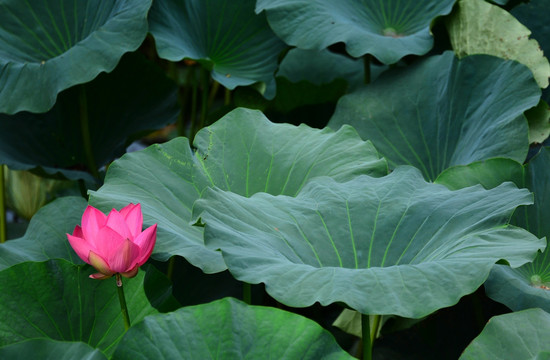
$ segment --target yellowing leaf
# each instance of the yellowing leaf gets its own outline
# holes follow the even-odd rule
[[[488,3],[482,0],[459,0],[457,9],[451,16],[447,22],[448,31],[453,48],[458,57],[462,57],[474,54],[487,54],[517,61],[527,66],[533,73],[536,81],[541,88],[545,88],[549,85],[550,69],[550,64],[544,55],[537,41],[529,38],[532,32],[508,12],[497,6]]]

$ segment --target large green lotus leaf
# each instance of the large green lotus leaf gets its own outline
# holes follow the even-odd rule
[[[251,306],[232,298],[225,298],[211,303],[183,308],[172,313],[150,316],[142,322],[131,328],[121,341],[114,354],[113,359],[159,359],[260,359],[264,358],[281,359],[354,359],[340,348],[330,333],[312,320],[298,315],[271,307]]]
[[[81,91],[85,93],[93,156],[99,168],[124,153],[126,147],[133,138],[148,130],[157,129],[176,120],[179,110],[177,104],[177,88],[158,68],[138,54],[128,54],[111,74],[102,74],[90,83],[72,88],[61,93],[57,102],[53,109],[43,114],[23,112],[13,115],[0,114],[0,159],[12,169],[32,169],[52,175],[59,173],[70,179],[78,179],[82,178],[93,181],[91,175],[85,171],[87,162],[83,144],[80,116],[81,104],[80,99]]]
[[[159,57],[173,61],[178,61],[186,58],[198,60],[212,72],[212,77],[229,89],[233,89],[237,86],[262,82],[267,85],[265,96],[271,99],[275,94],[274,72],[277,68],[279,53],[285,48],[285,44],[273,34],[263,14],[258,15],[254,13],[254,0],[168,0],[154,2],[149,15],[150,31],[154,37]]]
[[[50,260],[46,262],[25,262],[0,271],[0,281],[2,288],[0,295],[0,335],[0,347],[30,339],[39,338],[67,341],[81,341],[100,349],[107,355],[111,354],[125,331],[114,277],[107,280],[97,280],[87,277],[95,270],[88,266],[74,265],[62,260]],[[137,276],[131,279],[123,279],[124,288],[129,315],[132,323],[136,323],[148,315],[157,313],[150,303],[144,291],[144,271],[139,271]]]
[[[93,348],[82,342],[69,342],[57,341],[49,339],[32,339],[0,348],[0,358],[14,360],[43,359],[70,360],[78,359],[85,360],[107,360],[106,356],[99,350]]]
[[[533,307],[539,307],[550,312],[550,248],[547,247],[545,251],[537,256],[533,262],[516,269],[511,269],[503,265],[495,266],[485,285],[487,295],[493,299],[504,304],[513,310],[521,310]],[[547,217],[550,212],[550,150],[543,147],[538,155],[528,163],[524,178],[525,186],[534,193],[534,205],[520,209],[515,214],[511,222],[528,230],[539,237],[550,238],[550,222]]]
[[[459,57],[475,54],[487,54],[517,61],[524,64],[530,68],[538,84],[542,88],[548,87],[550,74],[550,64],[540,48],[537,41],[529,38],[531,31],[514,18],[510,13],[498,6],[489,3],[483,0],[459,0],[457,9],[448,19],[447,24],[450,40],[455,51]]]
[[[531,309],[518,312],[492,317],[479,336],[475,338],[465,350],[459,360],[478,360],[509,359],[525,360],[532,359],[549,359],[550,351],[550,314],[540,309]]]
[[[545,247],[545,242],[522,229],[505,225],[516,206],[532,203],[530,192],[507,183],[489,191],[477,186],[451,192],[442,185],[425,182],[417,169],[403,165],[386,177],[378,178],[362,175],[342,183],[328,177],[313,178],[295,198],[258,193],[249,199],[221,189],[208,189],[204,197],[195,203],[194,216],[206,224],[204,237],[207,247],[221,250],[228,269],[239,280],[254,284],[265,283],[267,292],[279,301],[290,306],[303,307],[318,302],[324,305],[341,301],[364,314],[391,314],[414,318],[422,317],[440,308],[455,304],[462,296],[472,292],[484,282],[495,262],[503,258],[516,268],[533,259],[537,250]]]
[[[80,224],[82,215],[87,204],[83,198],[79,197],[62,197],[40,209],[31,220],[24,236],[18,239],[10,240],[4,243],[0,244],[0,270],[25,261],[45,261],[49,259],[64,259],[77,264],[83,263],[71,247],[65,234],[73,232],[75,225]]]
[[[342,97],[328,126],[336,128],[345,123],[353,126],[363,138],[371,140],[392,167],[404,164],[409,164],[421,169],[426,178],[433,180],[446,168],[456,165],[466,165],[472,162],[497,157],[504,157],[523,162],[528,152],[528,128],[523,112],[538,104],[540,91],[528,68],[516,62],[485,55],[474,55],[458,60],[451,51],[440,55],[427,58],[410,66],[386,71],[374,82],[361,90]]]
[[[84,1],[52,0],[36,1],[2,0],[0,4],[0,113],[12,114],[24,110],[34,112],[46,112],[54,105],[58,93],[74,85],[88,82],[104,71],[109,72],[113,70],[124,53],[137,49],[147,34],[147,13],[151,5],[152,0],[126,0],[105,2],[100,0]]]
[[[118,208],[130,202],[141,202],[146,223],[158,223],[158,237],[153,256],[163,261],[174,255],[181,255],[208,274],[223,271],[226,267],[219,253],[204,247],[202,229],[191,225],[191,210],[194,202],[207,186],[216,186],[246,196],[261,192],[294,196],[312,177],[324,175],[345,179],[364,173],[380,176],[387,174],[387,166],[385,160],[379,158],[371,143],[362,141],[353,129],[347,125],[338,131],[313,129],[305,125],[297,126],[271,123],[261,112],[247,109],[236,109],[212,125],[203,129],[196,135],[194,145],[196,153],[192,151],[186,138],[177,138],[165,144],[152,146],[140,152],[127,154],[110,166],[104,185],[97,191],[90,194],[90,203],[104,210],[114,207]]]
[[[320,50],[339,42],[345,43],[347,52],[356,58],[370,53],[383,63],[392,64],[408,54],[423,55],[432,48],[433,39],[430,33],[430,24],[435,17],[448,14],[452,8],[455,0],[388,0],[384,1],[372,0],[342,0],[337,2],[329,0],[257,0],[256,13],[266,10],[269,23],[277,35],[290,45],[303,49],[311,49]]]

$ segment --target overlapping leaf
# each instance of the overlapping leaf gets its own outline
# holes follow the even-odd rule
[[[100,350],[93,348],[82,342],[66,342],[47,339],[32,339],[0,348],[0,358],[14,360],[43,359],[70,360],[78,359],[93,360],[108,360]]]
[[[512,269],[503,265],[496,265],[485,285],[488,296],[504,304],[513,310],[521,310],[534,307],[539,307],[550,313],[550,248],[547,248],[543,253],[538,255],[534,261],[517,269]],[[525,228],[537,236],[550,238],[550,222],[547,217],[550,212],[550,151],[546,148],[542,148],[540,153],[528,163],[523,180],[527,188],[534,192],[534,205],[522,209],[518,209],[511,222]]]
[[[544,54],[550,54],[550,24],[548,21],[546,11],[550,5],[550,0],[536,0],[538,1],[522,2],[511,10],[511,14],[519,21],[529,29],[532,33],[531,37],[537,40]],[[550,89],[548,86],[543,92],[542,98],[548,103],[550,103]]]
[[[290,45],[303,49],[313,49],[320,50],[338,42],[346,43],[346,49],[351,56],[358,57],[370,53],[385,64],[395,63],[404,56],[412,54],[419,55],[425,54],[431,49],[433,41],[430,31],[430,24],[436,16],[448,14],[451,10],[455,0],[387,0],[383,1],[369,0],[345,0],[336,2],[329,0],[257,0],[256,12],[266,11],[269,23],[277,35]]]
[[[123,54],[134,50],[141,44],[147,33],[147,13],[151,5],[152,0],[123,0],[114,2],[90,1],[61,1],[55,0],[33,1],[3,0],[0,4],[0,113],[12,114],[24,110],[34,112],[45,112],[52,108],[59,92],[72,86],[90,81],[101,72],[113,70]]]
[[[399,167],[388,176],[380,178],[360,176],[346,182],[339,182],[327,177],[312,179],[295,198],[260,193],[248,198],[220,189],[208,189],[205,196],[195,203],[194,216],[206,224],[204,236],[206,245],[214,249],[221,249],[225,263],[236,279],[254,284],[265,283],[267,291],[277,300],[291,306],[308,306],[316,302],[323,304],[342,302],[365,314],[392,314],[415,318],[424,316],[440,308],[455,304],[460,297],[473,291],[484,282],[496,260],[505,259],[515,268],[533,259],[538,249],[544,248],[546,242],[521,229],[505,225],[516,206],[532,203],[529,191],[517,189],[511,182],[488,191],[479,186],[453,191],[439,185],[425,182],[419,171],[411,167]]]
[[[404,164],[409,164],[421,169],[426,178],[433,180],[446,168],[456,165],[466,165],[472,162],[497,157],[507,157],[522,163],[525,159],[528,149],[528,129],[523,112],[538,104],[540,91],[528,68],[516,62],[485,55],[472,55],[459,60],[450,51],[440,55],[427,58],[410,66],[386,71],[374,82],[363,89],[341,98],[329,126],[337,128],[343,124],[351,124],[364,139],[370,139],[392,167]]]
[[[383,175],[387,173],[387,166],[370,143],[362,141],[351,127],[344,127],[335,133],[329,129],[319,130],[302,125],[298,127],[286,124],[273,124],[258,111],[236,109],[213,125],[203,129],[197,134],[194,144],[198,152],[193,153],[186,138],[177,138],[165,144],[152,146],[143,151],[126,155],[111,165],[104,184],[97,192],[92,192],[90,203],[107,211],[112,207],[119,208],[131,202],[141,202],[146,223],[159,223],[158,237],[153,256],[163,261],[173,255],[183,256],[191,263],[208,273],[223,271],[226,267],[219,253],[204,247],[201,228],[191,226],[191,208],[206,187],[215,186],[246,196],[259,192],[294,196],[312,177],[325,175],[344,180],[359,174]]]
[[[257,306],[249,306],[235,299],[226,298],[211,303],[184,308],[172,313],[147,317],[144,321],[131,328],[118,345],[113,358],[118,360],[130,359],[134,360],[155,358],[159,360],[168,359],[256,359],[266,358],[287,359],[351,359],[353,358],[339,347],[331,334],[313,321],[298,315],[277,309]]]
[[[524,311],[498,316],[491,319],[485,327],[481,334],[468,346],[460,358],[460,360],[523,359],[541,360],[550,358],[550,314],[540,309],[530,309]]]
[[[82,214],[87,204],[83,198],[79,197],[62,197],[40,209],[32,219],[25,234],[22,238],[7,241],[6,243],[0,244],[0,271],[16,264],[28,261],[45,261],[51,259],[64,259],[77,264],[82,263],[68,242],[66,234],[73,232],[75,225],[80,224]]]
[[[455,190],[479,184],[485,188],[490,189],[498,186],[504,182],[511,181],[519,187],[524,187],[524,180],[525,170],[522,164],[514,160],[505,158],[493,158],[483,161],[477,161],[467,165],[460,165],[449,168],[443,171],[434,182],[444,185],[451,190]]]
[[[280,65],[277,75],[278,93],[269,109],[286,113],[301,106],[320,104],[331,102],[335,104],[340,97],[353,89],[357,89],[364,84],[364,62],[359,59],[351,59],[343,55],[331,52],[325,49],[321,51],[296,49],[290,50],[285,56]],[[375,79],[388,67],[370,64],[370,78]],[[320,117],[314,110],[324,111],[321,106],[307,108],[306,114],[312,114],[312,120]],[[305,123],[307,118],[303,116],[298,120]],[[328,121],[332,112],[326,115]]]
[[[176,86],[156,67],[137,54],[128,54],[121,61],[118,67],[111,74],[103,74],[90,83],[69,89],[60,94],[57,102],[53,109],[43,114],[36,114],[21,112],[15,115],[0,115],[0,157],[3,163],[14,169],[33,169],[52,175],[61,173],[63,178],[95,180],[88,172],[83,136],[82,112],[86,112],[88,117],[89,131],[93,156],[98,168],[123,154],[130,141],[145,132],[157,129],[176,120],[178,112]]]
[[[459,0],[457,9],[449,18],[447,24],[449,35],[453,48],[459,57],[474,54],[486,54],[514,60],[524,64],[531,69],[537,82],[541,88],[547,87],[550,74],[550,64],[544,55],[537,41],[529,38],[532,32],[513,17],[509,12],[484,0]]]
[[[187,58],[197,60],[211,70],[214,79],[230,89],[240,85],[248,85],[258,82],[264,82],[267,86],[265,97],[272,98],[275,94],[274,74],[279,54],[285,47],[284,43],[273,34],[263,14],[257,16],[254,12],[254,0],[168,0],[154,2],[149,16],[150,30],[155,39],[157,50],[161,58],[177,61]]]

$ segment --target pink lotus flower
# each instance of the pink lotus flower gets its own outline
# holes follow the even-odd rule
[[[133,277],[137,274],[139,266],[143,265],[149,258],[155,245],[157,223],[142,231],[143,217],[140,204],[130,204],[118,211],[114,209],[107,215],[92,206],[87,207],[82,217],[82,226],[76,225],[72,235],[67,234],[70,244],[81,259],[100,272],[89,276],[95,279],[106,279],[117,273],[129,278]]]

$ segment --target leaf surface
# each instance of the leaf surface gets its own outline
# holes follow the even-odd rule
[[[411,167],[400,167],[387,176],[376,179],[363,174],[343,183],[327,177],[312,179],[295,198],[259,193],[247,198],[219,189],[208,189],[205,196],[196,202],[193,214],[206,224],[204,237],[207,247],[221,250],[229,271],[239,280],[254,284],[265,283],[267,292],[277,300],[289,306],[306,307],[318,302],[324,305],[340,301],[365,314],[391,314],[413,318],[422,317],[440,308],[455,304],[462,296],[472,292],[484,282],[495,262],[504,258],[515,268],[532,260],[538,250],[544,248],[546,242],[521,229],[505,225],[516,206],[532,203],[531,195],[508,182],[490,191],[477,186],[451,192],[443,186],[425,182],[419,171]]]

